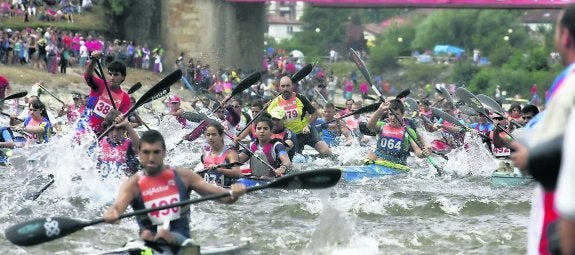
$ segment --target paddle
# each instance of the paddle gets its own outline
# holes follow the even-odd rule
[[[493,99],[488,96],[483,94],[480,94],[476,96],[481,103],[489,110],[501,116],[504,116],[504,112],[505,112],[501,106]]]
[[[376,103],[368,105],[349,113],[333,119],[322,124],[315,125],[317,126],[315,127],[319,127],[322,125],[331,123],[337,121],[342,120],[342,119],[353,115],[367,113],[372,112],[377,110],[381,104],[381,102],[377,103]]]
[[[462,113],[466,115],[473,116],[478,115],[478,114],[475,110],[470,107],[466,105],[461,105],[463,106],[459,106],[458,108],[461,112]]]
[[[87,221],[63,217],[49,217],[47,218],[38,218],[14,225],[5,230],[5,235],[8,240],[14,244],[20,246],[30,246],[39,244],[64,237],[86,227],[105,222],[103,218]],[[270,188],[285,189],[320,189],[334,186],[339,180],[341,176],[341,170],[325,168],[316,170],[299,172],[283,176],[261,185],[247,188],[246,193]],[[187,200],[153,208],[134,211],[130,213],[122,214],[119,219],[140,215],[144,215],[151,212],[164,210],[170,208],[179,207],[206,201],[218,199],[230,196],[230,192],[224,192],[205,196],[195,199]]]
[[[442,97],[446,99],[450,104],[454,105],[454,103],[453,99],[450,94],[448,90],[444,87],[446,86],[440,86],[439,91],[440,89]]]
[[[396,100],[397,99],[401,100],[408,96],[411,92],[412,91],[408,88],[403,90],[396,96]]]
[[[52,185],[55,183],[54,175],[50,174],[49,173],[48,177],[50,180],[50,182],[49,182],[38,191],[32,194],[28,195],[27,194],[27,199],[31,200],[35,200],[46,190]]]
[[[310,64],[308,64],[302,68],[291,77],[292,83],[295,84],[297,83],[311,73],[313,66]]]
[[[109,87],[101,66],[99,59],[93,59],[93,61],[96,61],[97,66],[100,73],[96,72],[96,73],[103,81],[108,95],[112,105],[113,109],[117,109],[117,106],[116,106],[113,98]]]
[[[364,62],[360,57],[358,52],[351,48],[350,49],[350,54],[353,61],[361,72],[368,83],[374,91],[384,103],[385,99],[378,90],[373,84],[369,73]],[[397,115],[393,111],[389,111],[396,119],[400,123],[406,128],[408,135],[416,144],[419,148],[423,148],[413,133],[409,132],[409,128],[405,127],[404,121],[399,119]],[[438,175],[441,176],[443,169],[440,168],[432,158],[428,156],[427,158],[429,162],[436,170]],[[404,96],[406,96],[410,93],[406,93],[408,94]]]
[[[137,83],[130,87],[127,92],[128,94],[132,94],[134,93],[142,87],[142,84],[139,82],[137,82]]]
[[[4,97],[6,98],[0,99],[0,102],[2,102],[6,100],[14,99],[24,97],[29,93],[27,92],[23,91],[25,92],[20,92]]]
[[[214,167],[215,168],[222,168],[229,169],[236,166],[240,166],[243,165],[242,163],[238,162],[232,162],[234,163],[221,164]],[[212,168],[206,168],[196,171],[196,173],[200,174],[205,172],[208,171],[212,170]]]
[[[155,85],[149,90],[139,99],[136,102],[126,113],[123,114],[124,118],[141,106],[145,104],[163,96],[169,93],[169,87],[175,83],[181,78],[182,74],[181,70],[178,69],[167,76]],[[102,133],[97,139],[98,141],[102,139],[108,132],[110,132],[114,125],[112,125]]]
[[[46,88],[41,84],[43,83],[38,83],[39,88],[41,88],[43,90],[55,99],[61,103],[61,104],[66,105],[66,103],[60,99],[51,92]]]
[[[470,92],[466,89],[461,87],[456,88],[456,93],[459,98],[478,113],[483,116],[487,118],[491,123],[494,123],[493,119],[487,115],[485,110],[481,102],[481,101]],[[515,139],[514,138],[508,131],[503,128],[498,124],[496,126],[509,136],[511,139]]]
[[[3,112],[0,112],[0,114],[8,117],[11,117],[11,115],[7,113]],[[15,119],[21,122],[23,122],[25,121],[16,117]]]
[[[213,113],[224,107],[226,103],[236,95],[242,92],[261,79],[261,72],[254,72],[247,77],[240,81],[236,87],[232,91],[231,95],[222,102],[216,109],[212,110]],[[193,134],[190,139],[190,142],[198,138],[201,134],[203,129],[205,128],[206,124],[205,119],[196,127],[189,133]]]

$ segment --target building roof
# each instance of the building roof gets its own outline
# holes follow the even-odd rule
[[[267,18],[268,24],[277,24],[296,25],[301,25],[303,24],[299,21],[295,20],[285,17],[275,14],[268,14]]]
[[[367,23],[369,24],[364,24],[364,31],[368,32],[372,34],[377,35],[382,33],[386,30],[377,23]]]

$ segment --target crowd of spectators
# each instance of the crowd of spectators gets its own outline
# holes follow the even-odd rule
[[[45,22],[51,22],[55,21],[66,20],[71,23],[74,22],[73,14],[75,13],[80,14],[83,10],[86,11],[90,10],[93,6],[92,0],[62,0],[58,1],[54,0],[3,0],[0,4],[1,18],[5,19],[6,18],[11,19],[20,18],[25,22],[29,22],[33,20],[37,20]]]

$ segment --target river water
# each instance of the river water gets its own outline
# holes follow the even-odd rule
[[[251,246],[244,254],[505,254],[524,254],[526,250],[526,234],[532,186],[497,189],[490,187],[489,176],[497,164],[474,138],[468,151],[454,151],[449,154],[450,160],[443,163],[447,174],[439,178],[422,159],[410,159],[409,164],[413,169],[409,174],[355,183],[341,182],[332,188],[323,190],[263,190],[248,194],[232,205],[225,205],[210,201],[196,204],[191,209],[192,236],[197,243],[205,245],[250,242]],[[93,167],[95,160],[86,153],[87,145],[79,146],[72,143],[70,135],[65,135],[48,145],[16,151],[11,166],[0,171],[0,229],[4,230],[17,223],[38,217],[59,216],[92,220],[100,217],[115,196],[119,180],[101,181]],[[128,240],[137,237],[137,227],[133,219],[125,219],[116,225],[102,224],[86,228],[66,237],[47,243],[31,247],[18,247],[6,241],[3,231],[0,235],[0,251],[4,254],[93,254],[120,247]],[[310,163],[296,164],[296,169],[301,171],[356,163],[368,150],[355,145],[333,150],[339,155],[337,160],[317,159]],[[165,161],[171,165],[193,167],[199,160],[201,144],[184,142]],[[161,123],[159,129],[166,137],[168,149],[172,148],[186,131],[175,129],[178,125],[173,119]],[[56,182],[35,201],[25,199],[26,195],[38,190],[49,181],[47,174],[54,174]]]

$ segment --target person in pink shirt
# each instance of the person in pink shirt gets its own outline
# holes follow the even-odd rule
[[[362,95],[362,99],[366,99],[367,98],[369,89],[369,85],[368,85],[367,81],[363,81],[360,85],[360,91]]]
[[[74,57],[76,57],[76,60],[79,56],[80,46],[80,41],[81,41],[85,38],[81,37],[80,33],[75,33],[74,37],[72,39],[72,50],[74,54]]]
[[[126,66],[123,62],[115,61],[108,65],[108,70],[109,77],[107,81],[110,92],[112,95],[112,99],[110,99],[104,80],[94,76],[94,70],[97,62],[103,54],[99,51],[95,51],[90,54],[92,60],[87,66],[84,75],[85,80],[90,88],[90,92],[87,104],[79,122],[78,123],[77,130],[82,133],[89,128],[98,136],[104,131],[101,125],[108,114],[115,108],[122,113],[126,113],[129,109],[131,105],[130,97],[120,86],[125,79],[126,75]]]

